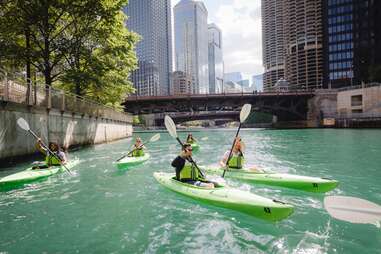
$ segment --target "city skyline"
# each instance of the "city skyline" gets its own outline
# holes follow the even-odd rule
[[[257,74],[245,72],[243,67],[234,71],[228,68],[233,64],[227,59],[231,51],[227,50],[224,42],[220,52],[223,52],[224,72],[242,72],[244,80],[254,75],[264,74],[264,82],[265,90],[268,85],[272,86],[280,79],[285,78],[292,87],[309,88],[325,86],[335,81],[336,86],[349,85],[349,79],[351,84],[368,80],[370,64],[377,65],[377,43],[379,36],[373,25],[373,18],[377,12],[372,10],[371,6],[377,6],[370,1],[360,2],[354,0],[338,1],[332,0],[322,5],[320,2],[308,1],[300,8],[294,9],[294,1],[269,1],[263,0],[259,6],[263,9],[258,13],[262,24],[261,34],[263,33],[263,64],[265,71]],[[206,1],[194,1],[205,7],[208,24],[212,24],[210,20],[217,19],[219,12],[230,4],[236,6],[233,8],[248,6],[249,1],[239,0],[226,0],[217,2]],[[361,33],[357,33],[361,13],[364,13],[365,22]],[[345,15],[338,16],[335,20],[330,19],[328,24],[328,17],[332,17],[333,11],[339,12],[343,10]],[[333,36],[340,38],[345,35],[346,42],[344,46],[341,41],[333,44]],[[209,86],[206,81],[200,82],[196,79],[194,88],[198,91],[197,84]],[[367,51],[361,41],[368,40],[367,48],[372,49]],[[222,41],[226,41],[225,33],[222,28]],[[180,1],[169,1],[172,7]],[[199,42],[194,44],[201,44],[203,35],[198,37]],[[307,18],[305,23],[298,22],[303,17]],[[351,14],[351,20],[340,20],[349,17]],[[174,68],[178,59],[173,59]],[[240,64],[246,64],[245,60],[241,59]],[[208,12],[208,5],[214,12]],[[206,55],[198,53],[198,58]],[[356,45],[355,35],[359,38]],[[199,60],[194,60],[194,64],[198,64]],[[236,48],[240,48],[241,44],[237,44]],[[218,27],[225,26],[217,23]],[[173,44],[172,52],[176,49]],[[177,67],[170,70],[177,71]],[[205,88],[203,93],[210,89]],[[305,38],[301,40],[302,33]],[[251,7],[256,6],[252,2]]]

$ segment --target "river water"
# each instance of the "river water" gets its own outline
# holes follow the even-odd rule
[[[241,132],[246,145],[246,161],[264,169],[303,175],[329,177],[341,181],[338,188],[326,194],[317,194],[288,189],[249,184],[228,180],[229,185],[270,198],[274,198],[291,203],[295,206],[295,212],[287,219],[274,224],[230,210],[203,204],[165,189],[156,182],[152,175],[156,171],[171,171],[170,162],[179,153],[179,145],[164,131],[159,141],[148,145],[152,158],[144,164],[127,171],[118,171],[112,163],[124,153],[133,139],[127,139],[108,144],[98,145],[71,152],[70,158],[80,158],[80,164],[72,169],[72,176],[65,173],[53,176],[44,181],[29,184],[19,189],[0,192],[0,253],[218,253],[381,253],[381,230],[373,225],[352,224],[331,218],[324,209],[322,201],[325,195],[340,195],[361,197],[381,205],[380,181],[381,177],[381,130],[346,130],[324,129],[300,130],[276,130],[246,129]],[[208,141],[200,141],[201,149],[193,158],[201,165],[216,164],[224,152],[229,149],[235,130],[208,130],[193,132],[196,138],[208,137]],[[0,176],[16,172],[29,165],[24,163],[0,172]],[[154,133],[138,133],[145,140]]]

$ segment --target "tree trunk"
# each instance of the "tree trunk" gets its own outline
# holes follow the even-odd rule
[[[26,49],[26,74],[27,88],[26,101],[27,105],[30,105],[31,103],[31,92],[32,88],[31,79],[31,68],[30,49],[31,51],[30,44],[30,31],[28,25],[25,30]]]
[[[49,88],[52,84],[51,70],[50,59],[50,46],[49,29],[50,31],[49,22],[49,5],[48,1],[46,1],[44,11],[44,17],[43,24],[45,33],[43,34],[44,38],[44,68],[45,84],[46,88]]]

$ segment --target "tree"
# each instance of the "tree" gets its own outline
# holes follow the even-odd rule
[[[76,31],[72,33],[76,38],[77,43],[73,46],[73,50],[66,57],[66,61],[69,68],[65,75],[61,79],[67,88],[79,95],[84,96],[88,96],[104,103],[107,102],[114,105],[120,101],[122,96],[133,90],[130,82],[128,79],[130,72],[136,68],[137,64],[137,60],[135,54],[135,45],[138,39],[137,35],[128,31],[125,26],[125,15],[120,11],[121,7],[106,10],[107,15],[98,17],[98,22],[94,23],[91,34],[87,33],[85,27],[89,26],[88,22],[83,22],[80,24],[88,24],[83,28],[75,27]],[[77,32],[81,30],[84,32]]]
[[[35,67],[36,71],[43,73],[46,86],[50,86],[57,81],[68,82],[68,87],[74,84],[74,91],[79,95],[89,94],[105,102],[111,98],[119,99],[124,92],[131,91],[131,86],[127,79],[130,71],[136,67],[136,59],[134,48],[137,39],[136,35],[128,31],[124,26],[124,15],[121,10],[123,6],[127,4],[127,0],[115,1],[109,0],[4,0],[0,2],[0,46],[7,46],[2,58],[6,62],[12,62],[12,57],[25,65],[29,63]]]

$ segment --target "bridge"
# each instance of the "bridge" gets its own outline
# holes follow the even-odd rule
[[[190,120],[213,120],[221,122],[235,121],[239,121],[239,111],[206,111],[202,112],[191,112],[163,113],[155,114],[155,125],[158,126],[162,126],[164,123],[164,119],[165,115],[169,115],[176,123],[182,123],[186,122]]]
[[[308,106],[308,101],[315,96],[314,91],[298,90],[287,92],[240,93],[222,94],[198,94],[186,95],[164,96],[129,96],[123,104],[126,112],[137,114],[160,114],[174,112],[172,113],[197,112],[221,112],[225,111],[230,112],[234,111],[238,112],[244,103],[250,103],[253,107],[253,111],[267,112],[277,116],[279,121],[294,121],[307,120]],[[216,114],[190,114],[179,120],[183,121],[188,120],[211,119],[219,116]],[[237,118],[230,113],[229,118]]]

